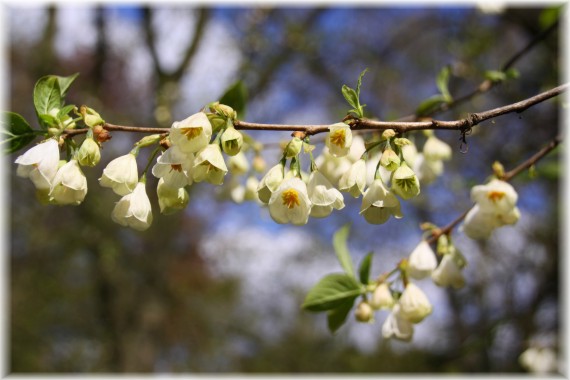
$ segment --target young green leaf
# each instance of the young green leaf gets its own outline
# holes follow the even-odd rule
[[[355,90],[351,88],[346,85],[342,85],[342,93],[344,97],[351,106],[355,109],[348,112],[357,111],[359,104],[358,96]]]
[[[331,310],[341,306],[344,303],[354,299],[365,292],[359,283],[351,276],[344,274],[334,273],[336,274],[330,274],[321,279],[309,292],[306,297],[302,306],[305,310],[316,312]]]
[[[436,82],[438,88],[446,103],[447,102],[451,102],[452,100],[451,94],[449,92],[448,87],[449,79],[451,72],[451,70],[449,66],[445,66],[439,73],[437,77]]]
[[[63,117],[68,115],[71,111],[75,109],[77,107],[74,105],[67,105],[63,107],[62,107],[58,113],[56,117],[58,118],[56,119],[62,120]]]
[[[361,262],[359,268],[359,274],[360,282],[365,285],[368,284],[373,253],[371,250],[364,258]]]
[[[419,105],[415,112],[417,116],[425,116],[429,115],[439,107],[443,103],[447,102],[445,98],[439,94],[438,95],[434,95],[423,101]]]
[[[0,142],[3,144],[7,144],[8,146],[4,148],[4,153],[9,154],[15,152],[31,143],[37,135],[36,133],[22,116],[16,113],[10,112],[2,112],[0,115],[1,133],[7,137]]]
[[[357,82],[356,93],[359,99],[360,94],[360,90],[362,82],[362,79],[365,74],[368,70],[368,68],[365,68],[360,74]]]
[[[53,76],[57,79],[60,91],[60,95],[63,100],[70,86],[80,73],[75,73],[75,74],[65,77],[57,76]]]
[[[331,333],[335,333],[345,322],[348,315],[352,309],[354,304],[355,298],[344,300],[338,307],[337,307],[328,311],[327,314],[327,321],[328,327]]]
[[[246,110],[246,105],[248,96],[246,87],[244,83],[240,80],[232,84],[225,92],[220,99],[218,103],[227,105],[233,108],[237,113],[239,118],[243,118],[245,114]]]
[[[37,81],[34,88],[33,100],[38,117],[42,115],[49,114],[50,111],[54,109],[60,109],[63,104],[58,79],[54,76],[44,76]],[[49,127],[40,117],[40,124],[45,128]]]
[[[337,256],[339,262],[342,267],[347,274],[355,279],[355,274],[352,261],[347,245],[347,241],[350,230],[350,224],[346,223],[343,227],[336,231],[333,237],[333,247]]]

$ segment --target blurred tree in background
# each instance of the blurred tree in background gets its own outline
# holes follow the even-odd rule
[[[359,202],[348,198],[345,211],[301,228],[274,224],[263,207],[226,201],[207,184],[192,187],[190,205],[184,212],[167,216],[155,212],[154,224],[144,234],[123,228],[109,220],[116,196],[96,186],[101,170],[109,159],[128,152],[135,138],[117,133],[102,152],[103,162],[94,170],[86,170],[91,193],[80,207],[41,206],[35,199],[33,186],[11,174],[10,207],[9,368],[12,373],[91,372],[270,372],[287,373],[450,372],[522,372],[518,357],[536,335],[556,340],[560,336],[559,235],[560,229],[559,152],[538,163],[535,179],[524,173],[511,182],[519,192],[520,223],[497,231],[489,241],[475,242],[456,232],[455,242],[468,258],[467,285],[459,291],[425,287],[436,310],[418,327],[412,344],[382,340],[380,323],[364,325],[351,320],[334,337],[326,331],[323,315],[311,315],[299,309],[306,292],[323,274],[339,270],[330,243],[333,232],[349,220],[354,226],[349,242],[357,260],[373,249],[375,270],[384,270],[409,253],[420,240],[419,224],[427,220],[443,226],[470,206],[469,188],[486,180],[496,159],[511,169],[560,133],[558,103],[554,99],[519,115],[507,115],[473,129],[467,154],[459,154],[459,132],[436,132],[455,149],[453,160],[446,164],[446,175],[423,189],[420,197],[404,206],[405,218],[374,227],[358,216]],[[318,7],[192,8],[181,5],[64,5],[22,7],[11,4],[6,11],[10,85],[7,108],[34,120],[32,89],[40,76],[81,74],[69,94],[70,102],[96,108],[106,120],[115,124],[168,127],[217,99],[234,81],[243,80],[249,93],[245,120],[272,123],[335,123],[347,111],[340,90],[344,83],[352,84],[363,68],[370,68],[361,89],[367,112],[386,120],[408,115],[425,99],[436,93],[435,76],[445,64],[451,67],[450,92],[458,97],[476,89],[486,70],[497,70],[555,22],[558,15],[554,8],[507,8],[492,12],[477,7]],[[560,84],[560,33],[555,26],[514,64],[521,75],[438,115],[443,120],[515,102]],[[264,156],[270,166],[278,162],[280,151],[270,148],[290,134],[259,131],[251,134],[268,144]]]

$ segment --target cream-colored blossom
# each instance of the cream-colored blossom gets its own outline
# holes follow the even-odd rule
[[[369,302],[373,309],[389,309],[393,307],[395,303],[395,301],[393,297],[389,287],[387,283],[383,282],[376,287],[373,292],[371,298]]]
[[[95,166],[99,163],[101,157],[99,143],[95,142],[93,138],[87,137],[83,142],[80,148],[77,152],[77,159],[80,165],[92,167]]]
[[[192,184],[192,173],[194,157],[192,153],[183,153],[178,146],[174,145],[165,151],[158,157],[157,162],[152,169],[152,173],[155,177],[163,179],[166,186],[176,189]]]
[[[408,260],[407,271],[409,276],[417,280],[422,279],[430,275],[433,270],[437,267],[437,260],[435,254],[427,241],[422,240],[415,248],[410,255]]]
[[[237,175],[242,175],[248,172],[250,168],[250,165],[247,158],[243,152],[239,152],[228,159],[228,164],[229,170],[232,174]]]
[[[336,157],[344,157],[349,153],[352,142],[352,133],[350,128],[347,124],[343,123],[337,123],[329,126],[329,133],[326,140],[327,147],[329,148],[330,154]]]
[[[53,180],[49,195],[50,199],[57,204],[64,205],[79,205],[84,199],[87,193],[87,180],[80,168],[77,160],[72,159],[61,167],[58,170]]]
[[[282,164],[277,164],[268,171],[264,177],[260,181],[257,189],[258,197],[263,203],[268,203],[273,193],[278,189],[279,185],[283,182],[284,178],[284,168]]]
[[[206,181],[215,185],[221,185],[228,170],[218,144],[209,144],[197,153],[194,160],[193,173],[193,180],[196,182]]]
[[[205,113],[199,112],[181,121],[174,122],[170,130],[170,139],[173,145],[178,145],[181,151],[188,153],[195,153],[204,148],[209,144],[212,133],[212,127],[210,122]]]
[[[38,190],[44,190],[44,192],[51,189],[52,182],[58,170],[59,156],[59,151],[58,142],[54,139],[49,139],[31,148],[17,158],[15,162],[18,166],[16,173],[19,177],[29,178]]]
[[[453,288],[458,289],[462,288],[465,284],[465,279],[461,269],[461,265],[455,253],[449,253],[444,255],[437,268],[431,273],[431,277],[435,284],[442,287],[452,286]]]
[[[349,192],[354,198],[358,198],[363,192],[366,185],[366,178],[367,174],[366,167],[366,163],[364,159],[360,159],[353,164],[352,164],[348,171],[344,173],[341,177],[339,181],[339,187],[340,191]]]
[[[391,184],[392,184],[392,190],[398,195],[404,199],[409,199],[416,196],[420,193],[420,186],[419,181],[413,170],[409,168],[405,161],[403,162],[400,167],[393,172]]]
[[[99,180],[100,185],[104,187],[112,188],[115,193],[119,195],[125,195],[133,191],[138,182],[138,172],[136,158],[134,154],[130,153],[116,158],[110,162],[103,171],[102,177]]]
[[[133,191],[122,197],[116,204],[112,212],[112,220],[117,223],[123,226],[132,228],[139,231],[143,231],[149,228],[153,219],[150,201],[146,193],[145,182],[138,182]]]
[[[432,161],[445,160],[450,160],[452,153],[451,147],[446,143],[439,139],[434,135],[430,135],[427,139],[423,147],[423,154],[426,160]]]
[[[275,192],[273,192],[269,201],[269,212],[274,221],[281,224],[290,223],[297,225],[303,225],[307,223],[310,213],[311,207],[311,203],[307,192],[307,188],[304,182],[298,178],[294,177],[283,181]]]
[[[400,207],[400,202],[396,196],[391,191],[386,188],[381,179],[376,179],[365,192],[363,198],[360,213],[370,224],[383,224],[392,216],[398,219],[403,217]]]
[[[326,217],[335,209],[339,210],[344,208],[344,199],[342,194],[317,170],[314,170],[310,175],[308,182],[308,192],[309,198],[312,204],[311,212],[311,216],[319,218]]]
[[[172,188],[166,184],[164,178],[160,178],[157,188],[157,193],[159,206],[162,214],[168,215],[184,209],[188,205],[189,201],[189,195],[187,191],[183,187],[177,188]]]
[[[243,135],[232,126],[226,129],[223,133],[221,139],[222,148],[225,153],[230,156],[234,156],[240,152],[242,147],[243,141]]]
[[[420,288],[410,281],[406,286],[399,300],[400,310],[401,315],[412,323],[419,323],[432,312],[432,306],[425,294]]]
[[[387,318],[384,323],[382,327],[382,334],[385,339],[395,338],[403,341],[408,342],[412,339],[414,331],[414,327],[412,323],[402,315],[401,308],[399,304],[395,304]]]
[[[518,197],[517,193],[511,185],[503,180],[493,179],[487,184],[474,186],[471,191],[471,199],[478,204],[483,212],[493,212],[499,214],[505,214],[510,212],[515,207]]]
[[[389,148],[384,150],[380,159],[380,163],[382,167],[383,167],[389,171],[393,171],[397,169],[400,165],[400,161],[401,161],[399,157],[392,149]]]
[[[374,311],[370,305],[367,301],[360,301],[355,310],[355,319],[360,322],[369,322],[369,323],[373,322],[374,318]]]

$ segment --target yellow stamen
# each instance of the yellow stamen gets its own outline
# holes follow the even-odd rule
[[[186,136],[188,140],[191,140],[195,138],[201,134],[203,130],[203,128],[201,127],[190,127],[188,128],[180,128],[181,133]]]
[[[290,189],[285,190],[282,194],[283,205],[285,205],[290,209],[300,205],[299,195],[297,191],[294,189],[290,188]]]
[[[488,192],[487,196],[491,201],[496,202],[501,200],[505,195],[505,193],[500,191],[491,191],[489,192]]]
[[[330,134],[330,141],[331,143],[340,147],[343,148],[345,147],[346,137],[346,133],[345,129],[339,129]]]

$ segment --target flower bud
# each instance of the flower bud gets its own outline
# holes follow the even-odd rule
[[[388,148],[383,151],[380,161],[380,164],[386,169],[390,171],[393,171],[397,169],[400,165],[400,158],[392,149]]]
[[[243,141],[243,135],[232,126],[229,126],[223,133],[221,139],[222,148],[225,153],[230,156],[234,156],[240,152],[242,147]]]
[[[179,188],[173,188],[165,184],[164,178],[161,178],[158,183],[157,189],[157,193],[160,209],[162,214],[167,215],[172,214],[176,212],[184,209],[187,205],[189,201],[189,196],[187,191],[183,187]]]
[[[387,283],[382,283],[377,286],[373,292],[370,302],[371,307],[375,309],[391,309],[395,302]]]
[[[285,148],[285,157],[288,158],[292,158],[297,156],[301,151],[303,143],[301,139],[297,137],[294,137]]]
[[[413,170],[409,168],[406,162],[403,162],[400,167],[393,172],[392,177],[392,188],[395,193],[404,199],[409,199],[416,196],[420,193],[420,186],[419,181]]]
[[[99,145],[91,138],[86,138],[83,142],[80,148],[77,153],[77,160],[81,166],[88,166],[92,167],[97,165],[99,162],[101,157]]]
[[[412,252],[408,260],[407,272],[409,276],[415,279],[422,279],[429,275],[437,266],[437,260],[435,254],[427,241],[423,240]]]
[[[382,136],[384,139],[388,139],[392,138],[396,136],[396,132],[392,129],[387,129],[383,131]]]
[[[219,115],[223,116],[226,118],[235,119],[237,118],[237,114],[235,110],[231,107],[227,105],[216,103],[211,106],[210,109],[215,112]]]
[[[412,323],[419,323],[432,312],[432,306],[423,291],[413,283],[409,282],[407,285],[399,300],[401,315]]]
[[[80,108],[80,112],[84,120],[84,123],[88,126],[92,128],[98,125],[102,125],[106,123],[105,122],[97,112],[91,108],[85,106],[81,106]]]
[[[362,322],[372,322],[373,320],[374,313],[372,308],[368,302],[366,301],[361,301],[357,306],[356,310],[355,311],[355,317],[357,321]]]

